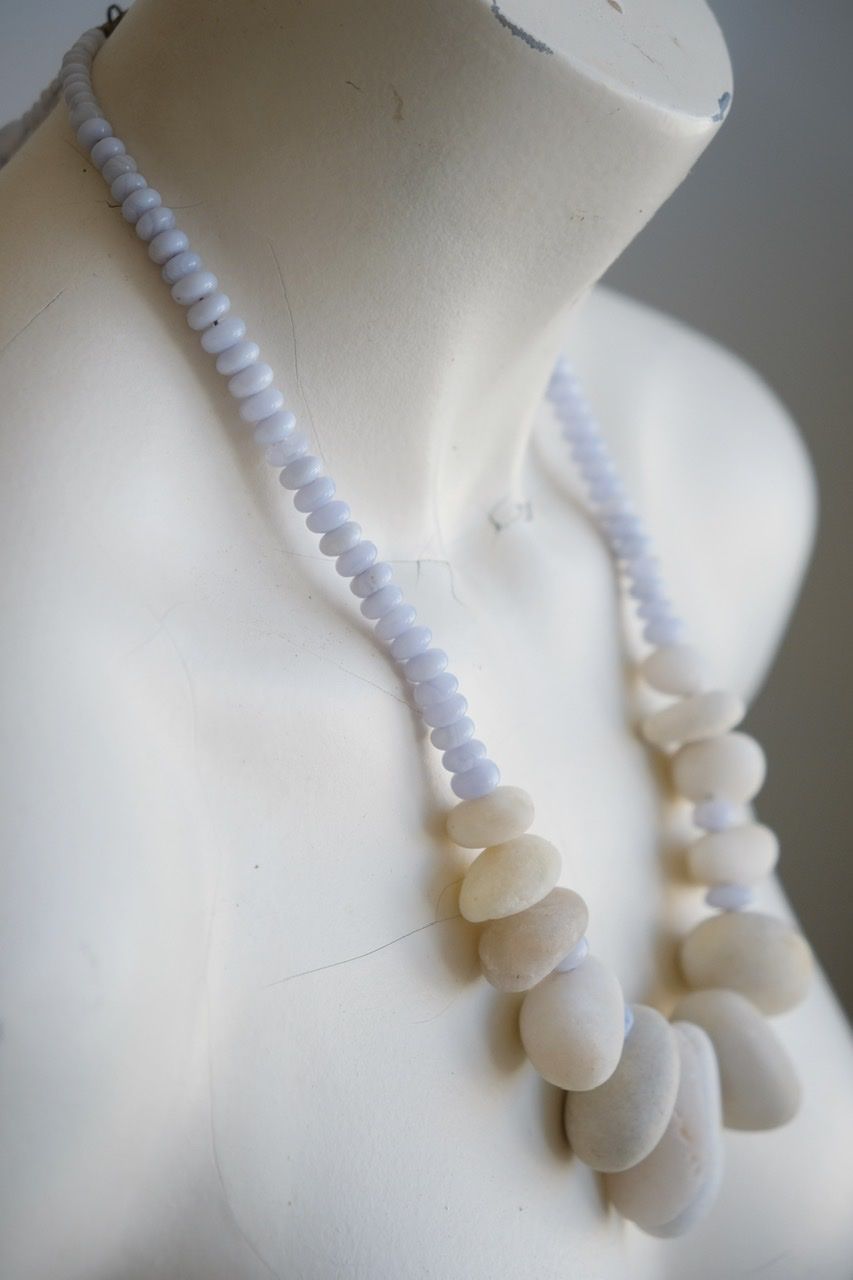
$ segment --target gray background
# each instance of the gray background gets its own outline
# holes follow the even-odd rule
[[[783,834],[782,876],[796,908],[846,1007],[853,1010],[853,937],[847,921],[853,899],[849,805],[853,781],[849,767],[853,630],[848,557],[852,527],[853,445],[849,429],[853,384],[850,350],[853,306],[850,265],[853,194],[851,139],[853,8],[849,0],[711,0],[731,51],[735,74],[735,103],[724,128],[691,176],[607,275],[609,284],[687,321],[735,350],[759,371],[791,409],[810,449],[820,485],[822,514],[816,553],[790,632],[750,716],[749,727],[766,745],[771,766],[759,813]],[[0,122],[21,113],[56,71],[61,54],[85,27],[102,21],[106,6],[82,0],[0,0]]]

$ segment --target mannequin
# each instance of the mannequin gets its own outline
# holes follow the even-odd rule
[[[458,918],[453,895],[463,866],[441,833],[450,793],[390,666],[244,435],[198,344],[55,112],[2,174],[0,383],[8,416],[1,511],[12,602],[8,832],[5,1023],[4,1273],[21,1277],[292,1278],[726,1277],[762,1269],[776,1277],[846,1277],[852,1242],[853,1049],[824,977],[804,1007],[774,1023],[805,1082],[802,1114],[771,1135],[727,1135],[727,1181],[712,1216],[683,1241],[650,1240],[605,1207],[598,1178],[572,1158],[560,1133],[561,1096],[526,1067],[514,1027],[518,1004],[476,978],[476,931]],[[590,945],[616,968],[628,997],[669,1007],[677,991],[671,936],[702,914],[701,891],[676,879],[686,828],[637,738],[613,568],[583,512],[541,396],[556,352],[569,351],[658,542],[674,589],[724,684],[752,696],[772,659],[808,558],[814,523],[814,483],[795,428],[769,391],[731,356],[662,317],[592,286],[697,160],[724,116],[731,75],[722,39],[701,0],[626,5],[518,0],[510,14],[477,0],[310,5],[139,0],[97,58],[94,81],[115,122],[247,319],[347,498],[453,661],[504,776],[537,797],[539,827],[565,851],[565,877],[591,905]],[[789,911],[777,883],[757,906]]]

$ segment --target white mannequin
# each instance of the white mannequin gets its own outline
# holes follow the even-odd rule
[[[11,598],[7,835],[4,1022],[3,1273],[21,1280],[436,1278],[440,1280],[765,1276],[843,1280],[852,1252],[853,1053],[846,1025],[822,976],[804,1007],[774,1022],[805,1083],[801,1116],[772,1135],[728,1134],[726,1183],[711,1217],[680,1242],[649,1239],[604,1206],[597,1177],[572,1159],[560,1135],[560,1097],[525,1065],[515,1031],[516,998],[498,997],[475,972],[476,931],[453,916],[461,860],[440,835],[450,790],[385,657],[239,425],[226,391],[57,111],[2,174],[0,385],[7,414],[1,531]],[[791,420],[751,372],[705,340],[632,303],[589,288],[679,182],[714,134],[731,73],[722,39],[701,0],[650,0],[643,6],[515,0],[511,29],[482,0],[228,5],[222,0],[139,0],[96,60],[94,81],[116,127],[222,281],[318,442],[338,486],[451,657],[504,780],[529,788],[538,805],[536,828],[565,850],[565,877],[590,903],[592,948],[616,968],[629,998],[672,1003],[672,934],[703,914],[701,891],[672,880],[675,857],[660,857],[661,818],[674,854],[684,834],[683,815],[666,812],[656,767],[631,732],[618,599],[606,551],[574,497],[577,485],[546,410],[535,410],[557,350],[569,350],[662,552],[676,597],[725,685],[753,694],[777,647],[810,551],[814,519],[813,479]],[[775,883],[760,904],[788,911]]]

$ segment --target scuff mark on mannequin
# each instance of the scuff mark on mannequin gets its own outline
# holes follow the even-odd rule
[[[392,118],[396,122],[401,122],[403,119],[403,99],[393,84],[390,87],[395,100],[395,106]]]
[[[553,54],[553,50],[543,42],[535,38],[505,16],[496,1],[492,0],[491,11],[498,21],[514,35],[521,39],[531,48],[536,51],[547,54]]]
[[[35,321],[41,315],[61,297],[65,289],[61,290],[34,314],[4,345],[0,350],[0,355],[6,352],[12,345]]]
[[[496,531],[500,532],[519,520],[530,522],[533,518],[532,503],[528,500],[514,502],[505,497],[489,511],[488,518]]]
[[[731,92],[727,91],[718,98],[718,109],[711,117],[712,121],[717,122],[722,122],[727,114],[732,98]]]

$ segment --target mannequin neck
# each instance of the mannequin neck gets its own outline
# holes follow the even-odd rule
[[[394,555],[428,555],[514,497],[527,433],[573,308],[687,172],[716,129],[717,99],[728,87],[728,63],[721,37],[701,0],[685,0],[682,36],[694,43],[687,55],[674,28],[644,29],[647,59],[639,58],[614,7],[590,2],[537,17],[553,28],[542,35],[512,29],[482,0],[412,0],[402,13],[394,0],[321,0],[309,6],[256,0],[137,0],[97,59],[93,78],[112,119],[203,254],[210,245],[209,258],[275,368],[288,402],[313,432],[327,466],[374,536]],[[664,1],[646,6],[672,21]]]

